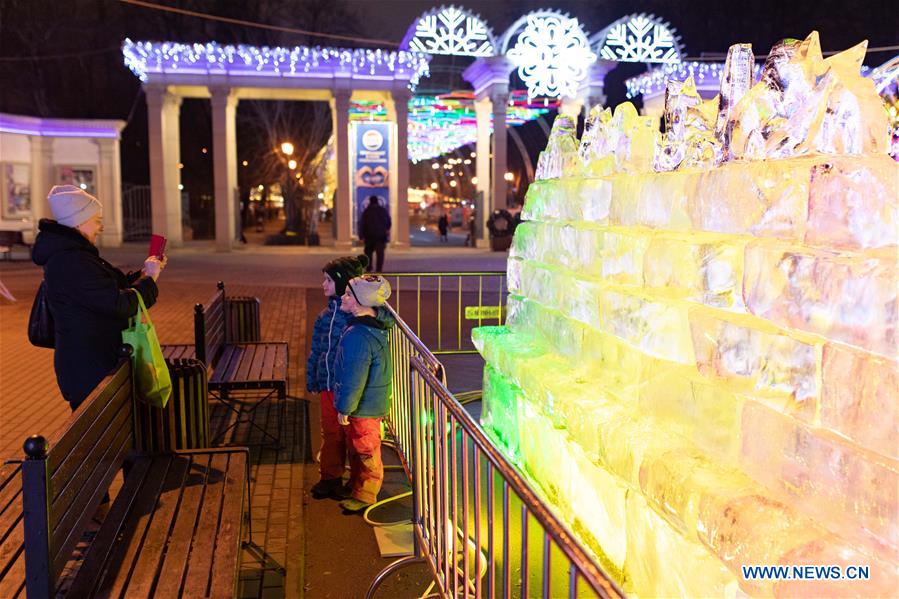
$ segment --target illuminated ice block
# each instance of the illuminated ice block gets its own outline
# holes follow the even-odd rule
[[[744,407],[742,429],[743,465],[751,476],[789,499],[792,505],[840,535],[881,552],[896,552],[899,547],[899,463],[873,454],[828,432],[814,429],[794,419],[755,402],[747,402]]]
[[[828,251],[810,251],[782,245],[752,243],[745,250],[745,298],[749,312],[787,328],[800,329],[894,358],[899,357],[899,340],[896,327],[899,320],[896,251],[882,252],[882,256],[864,255],[841,255]]]
[[[693,308],[689,314],[697,367],[702,374],[770,395],[789,395],[795,402],[794,410],[813,411],[818,392],[818,347],[807,340],[802,341],[758,319],[718,313],[705,308]]]
[[[571,121],[565,121],[565,160],[551,165],[556,177],[531,184],[507,266],[509,294],[506,326],[475,329],[472,339],[486,362],[482,424],[609,574],[633,597],[750,596],[754,597],[895,596],[899,583],[899,347],[896,324],[899,319],[899,165],[884,153],[883,111],[869,81],[859,76],[863,46],[824,60],[815,34],[803,41],[785,40],[771,49],[760,82],[748,90],[752,51],[736,46],[720,102],[700,100],[689,85],[673,84],[668,133],[658,146],[656,131],[627,104],[612,112],[594,107],[574,165]],[[869,567],[865,581],[763,581],[744,578],[743,565],[832,565]]]
[[[899,164],[886,155],[870,155],[862,158],[839,157],[828,161],[818,160],[811,176],[808,204],[808,226],[804,241],[811,244],[844,248],[865,248],[896,247],[899,242],[899,193],[896,188],[899,177]]]
[[[656,289],[661,293],[672,296],[683,296],[711,306],[742,310],[743,248],[744,244],[741,240],[713,237],[704,243],[697,243],[696,235],[689,238],[666,236],[654,236],[644,256],[643,273],[645,286]]]
[[[823,351],[822,370],[822,389],[820,415],[821,426],[830,429],[864,447],[879,454],[892,459],[899,459],[899,402],[896,397],[899,386],[899,366],[897,362],[837,344],[826,344]]]
[[[674,529],[648,505],[645,499],[638,493],[629,493],[627,499],[627,552],[625,571],[638,596],[657,597],[737,597],[739,583],[735,574],[728,570],[720,560],[699,543],[688,539]]]

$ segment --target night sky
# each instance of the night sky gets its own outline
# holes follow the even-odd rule
[[[348,45],[321,38],[281,34],[208,22],[196,18],[162,13],[109,0],[0,0],[0,112],[67,118],[111,118],[129,120],[123,136],[123,180],[143,184],[148,181],[146,145],[146,109],[137,79],[123,65],[119,48],[123,38],[285,44]],[[481,15],[498,36],[519,17],[536,8],[554,8],[576,16],[591,35],[620,17],[637,12],[652,13],[668,22],[680,33],[687,56],[725,52],[731,43],[751,42],[757,57],[765,55],[772,44],[784,37],[804,37],[814,29],[819,30],[823,51],[844,49],[868,38],[870,47],[899,44],[896,3],[889,1],[790,0],[762,1],[703,0],[675,2],[663,0],[546,1],[470,0],[459,4]],[[417,16],[438,4],[416,0],[257,0],[248,3],[229,0],[186,0],[177,2],[153,0],[157,3],[242,19],[325,32],[399,41]],[[211,144],[208,101],[187,100],[182,107],[182,156],[188,188],[211,189],[211,157],[199,150]],[[431,65],[450,64],[454,67],[421,85],[447,89],[468,87],[458,75],[469,59],[438,57]],[[625,100],[623,80],[646,69],[643,65],[623,64],[606,76],[606,92],[611,106]],[[547,140],[541,129],[532,123],[519,129],[533,159]],[[876,67],[895,53],[869,54],[866,63]],[[510,145],[510,168],[521,169],[521,158]],[[239,144],[239,160],[254,158],[246,155],[251,143]],[[242,184],[253,184],[242,174]]]

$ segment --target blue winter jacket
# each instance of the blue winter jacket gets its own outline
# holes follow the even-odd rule
[[[335,389],[335,407],[339,413],[357,417],[382,417],[387,414],[392,393],[392,361],[390,349],[388,328],[394,325],[393,321],[387,323],[369,316],[364,316],[352,319],[338,346],[336,363],[337,375],[337,383]]]
[[[322,310],[314,324],[311,346],[311,351],[307,360],[306,375],[306,387],[309,392],[318,392],[328,390],[333,390],[336,380],[335,375],[335,364],[338,342],[353,314],[340,311],[341,300],[339,296],[330,296],[327,307]]]
[[[341,301],[339,296],[330,296],[327,307],[322,310],[315,321],[311,343],[311,351],[307,360],[306,373],[306,387],[309,392],[332,391],[336,385],[335,366],[338,343],[349,322],[353,318],[352,314],[340,310]],[[394,325],[394,318],[386,308],[378,308],[378,320]]]

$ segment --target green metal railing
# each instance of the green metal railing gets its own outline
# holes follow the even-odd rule
[[[505,319],[505,304],[508,291],[505,271],[484,272],[400,273],[384,273],[393,290],[391,301],[396,311],[410,326],[417,337],[429,347],[434,355],[465,354],[476,353],[469,334],[474,327],[486,325],[501,325]]]

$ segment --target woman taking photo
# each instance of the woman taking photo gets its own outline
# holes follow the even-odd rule
[[[156,281],[166,262],[154,256],[147,259],[141,271],[125,274],[100,257],[96,242],[103,229],[102,205],[96,198],[74,185],[62,185],[51,188],[48,199],[55,220],[41,219],[33,251],[33,261],[44,269],[45,292],[55,329],[54,365],[60,392],[74,411],[116,364],[122,340],[121,333],[138,309],[137,290],[148,308],[155,303],[158,292]]]

